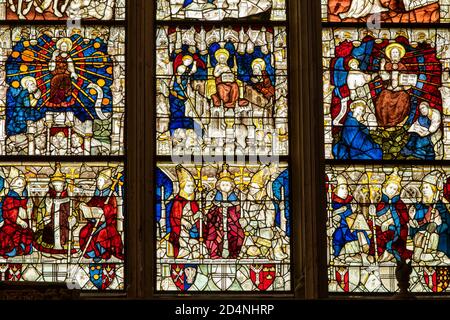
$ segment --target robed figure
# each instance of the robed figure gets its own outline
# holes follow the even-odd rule
[[[402,60],[406,53],[405,47],[399,43],[394,43],[387,46],[385,50],[385,53],[388,60],[382,58],[380,69],[380,75],[385,84],[375,103],[377,120],[380,127],[392,127],[399,126],[406,118],[410,113],[410,96],[407,90],[409,87],[403,85],[401,79],[401,73],[405,73],[408,72],[407,66],[402,62]]]
[[[113,183],[111,169],[106,169],[100,173],[97,182],[97,188],[94,195],[88,203],[79,205],[88,222],[80,231],[80,248],[85,252],[84,257],[92,259],[96,262],[103,260],[108,260],[113,256],[120,260],[124,260],[123,244],[121,236],[117,229],[118,206],[115,191],[118,180]]]
[[[177,173],[180,190],[174,199],[170,211],[170,230],[169,241],[173,248],[173,252],[174,258],[193,258],[200,253],[198,251],[194,252],[195,248],[199,241],[201,229],[200,224],[200,210],[199,205],[195,199],[195,190],[196,186],[195,181],[190,172],[181,166],[177,166]]]
[[[414,243],[414,255],[413,257],[416,262],[435,260],[437,255],[440,258],[444,259],[446,263],[450,260],[450,214],[445,204],[439,197],[440,190],[438,186],[438,180],[441,175],[438,171],[434,171],[423,178],[421,189],[423,198],[421,202],[414,204],[410,211],[410,236]]]
[[[61,171],[61,167],[58,163],[54,174],[52,175],[49,190],[43,202],[42,210],[43,212],[42,216],[37,218],[37,230],[35,236],[35,241],[34,245],[36,249],[42,252],[54,255],[63,255],[67,256],[72,229],[75,225],[77,221],[75,217],[71,215],[71,202],[66,185],[66,177]],[[72,249],[70,253],[75,253],[76,249]]]
[[[375,242],[372,240],[369,253],[373,255],[377,254],[380,258],[379,262],[390,261],[393,257],[397,261],[404,261],[412,257],[412,252],[407,249],[408,228],[409,218],[407,207],[400,197],[401,179],[395,171],[388,179],[383,189],[381,200],[376,207],[369,207],[370,214],[376,217],[376,223],[375,227],[377,252],[375,254]]]
[[[383,152],[380,146],[376,143],[374,141],[370,134],[369,128],[363,122],[366,111],[367,105],[364,101],[360,100],[352,103],[351,108],[352,111],[348,113],[344,126],[342,130],[340,139],[333,147],[333,153],[336,159],[347,160],[381,160],[383,157]]]
[[[229,65],[230,53],[227,49],[221,48],[216,51],[215,56],[217,63],[214,69],[214,74],[216,86],[216,93],[211,96],[215,107],[219,107],[222,105],[226,108],[233,108],[237,105],[242,107],[247,105],[250,103],[245,99],[240,99],[240,88],[235,74]]]
[[[213,204],[207,215],[205,235],[206,246],[212,259],[225,258],[235,259],[239,257],[244,240],[245,234],[240,222],[241,214],[241,208],[239,199],[234,191],[235,185],[233,176],[228,170],[228,165],[223,165],[223,169],[219,174],[216,186],[217,191],[213,200]]]
[[[72,41],[68,38],[62,38],[57,42],[56,47],[58,49],[53,52],[51,60],[49,64],[49,70],[52,74],[52,78],[50,84],[50,93],[49,106],[56,107],[61,107],[68,97],[70,97],[72,93],[72,78],[76,80],[78,77],[75,71],[74,63],[71,57],[70,52],[72,48]]]
[[[349,243],[354,243],[361,244],[367,248],[369,246],[370,242],[369,236],[366,230],[359,230],[353,227],[350,227],[349,222],[355,214],[352,207],[353,196],[349,194],[347,182],[344,177],[338,177],[338,183],[335,190],[332,195],[333,220],[335,220],[338,224],[332,236],[333,254],[336,258],[340,255],[343,248]],[[362,251],[358,248],[354,252],[358,252]]]
[[[11,182],[9,191],[4,199],[3,206],[3,224],[0,230],[0,255],[7,258],[32,254],[33,249],[33,232],[31,228],[31,215],[29,203],[30,200],[26,188],[27,183],[25,177],[13,168],[10,177],[14,176]]]

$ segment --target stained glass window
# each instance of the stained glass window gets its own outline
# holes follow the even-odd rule
[[[324,22],[323,39],[325,142],[328,205],[327,241],[329,292],[394,292],[398,290],[395,270],[399,261],[412,264],[411,291],[424,293],[446,292],[448,286],[447,275],[450,264],[447,239],[449,235],[448,168],[437,163],[450,159],[448,154],[449,32],[437,24],[427,25],[432,22],[446,22],[449,2],[445,1],[364,1],[322,1]],[[394,28],[388,28],[391,22],[397,23]],[[361,22],[367,22],[367,27],[361,27]],[[383,23],[381,28],[374,21]]]
[[[124,211],[125,187],[125,141],[124,137],[125,107],[125,0],[71,1],[41,1],[1,0],[0,5],[0,44],[0,154],[2,160],[0,166],[0,280],[8,281],[67,282],[70,288],[80,288],[84,290],[124,290],[125,239],[124,228],[126,216]],[[61,20],[61,23],[46,23],[42,20]],[[100,23],[96,20],[109,20]]]
[[[158,1],[156,45],[156,116],[157,120],[156,145],[158,160],[156,167],[156,290],[162,292],[256,292],[260,291],[281,292],[291,291],[291,220],[289,164],[288,99],[288,58],[285,1],[246,0],[224,1],[193,0],[189,1]],[[217,22],[212,26],[201,22],[227,19],[242,25],[230,25]],[[190,19],[200,20],[187,26],[180,22]],[[284,21],[273,24],[274,19]],[[252,21],[265,22],[256,24]]]

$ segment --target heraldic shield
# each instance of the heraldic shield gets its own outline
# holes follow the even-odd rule
[[[449,285],[450,273],[450,267],[428,267],[424,269],[423,273],[425,282],[429,288],[434,292],[438,292],[438,293],[446,291]]]
[[[196,265],[189,264],[183,265],[185,264],[171,264],[171,277],[174,283],[180,291],[188,291],[192,286],[195,282],[197,276],[198,268]]]
[[[275,265],[271,264],[266,264],[262,265],[254,265],[250,266],[250,277],[255,286],[261,291],[266,291],[274,282],[276,274],[276,270]]]
[[[97,289],[101,290],[105,290],[109,287],[116,277],[116,264],[90,264],[89,268],[90,278],[91,281]]]

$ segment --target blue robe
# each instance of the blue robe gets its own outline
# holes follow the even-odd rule
[[[438,251],[445,253],[450,259],[450,227],[449,229],[450,221],[450,214],[447,209],[444,203],[440,200],[436,203],[435,208],[439,213],[441,217],[442,224],[437,227],[436,232],[439,234]],[[430,208],[430,205],[422,203],[418,203],[414,205],[416,212],[414,218],[419,224],[421,224]],[[429,224],[429,222],[423,224],[416,228],[410,228],[410,237],[413,238],[418,232],[422,231],[426,231]]]
[[[353,112],[349,112],[343,128],[340,141],[334,145],[333,152],[335,159],[344,160],[382,160],[383,154],[382,150],[378,144],[374,142],[367,127],[361,123],[353,116]]]
[[[170,93],[169,99],[170,107],[170,122],[169,126],[171,134],[173,135],[176,129],[190,129],[201,130],[200,125],[195,122],[192,118],[186,116],[186,103],[189,103],[186,95],[188,83],[190,78],[190,74],[192,70],[192,66],[189,66],[183,74],[179,76],[181,79],[181,84],[175,81]]]
[[[350,202],[353,199],[350,196],[344,200],[334,195],[332,206],[334,211],[339,210],[344,207],[347,209],[344,212],[340,213],[340,223],[333,234],[333,247],[334,251],[333,254],[335,257],[339,256],[342,249],[347,243],[358,240],[358,232],[362,232],[366,238],[368,244],[371,242],[366,231],[359,230],[351,231],[346,219],[353,214]]]
[[[426,160],[435,160],[435,155],[434,146],[431,140],[431,135],[426,136],[422,138],[418,133],[412,132],[408,142],[404,148],[403,147],[402,154],[405,156],[411,156],[419,159]],[[419,124],[425,128],[429,129],[431,125],[431,121],[427,116],[420,115],[418,119]]]

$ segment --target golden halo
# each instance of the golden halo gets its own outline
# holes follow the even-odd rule
[[[350,61],[349,59],[348,66],[349,66],[354,62],[355,62],[359,65],[358,66],[360,65],[360,61],[358,59],[354,58],[353,57]]]
[[[73,44],[71,40],[68,38],[62,38],[57,41],[56,46],[59,50],[60,49],[62,44],[65,43],[66,43],[68,48],[67,51],[69,52],[72,48]]]
[[[261,70],[265,70],[266,68],[266,63],[263,59],[259,58],[258,58],[254,60],[251,65],[252,69],[257,65],[259,65],[261,68]]]
[[[182,59],[183,63],[184,62],[187,60],[193,60],[193,57],[190,55],[184,55]]]
[[[228,50],[224,49],[220,49],[216,51],[215,56],[216,59],[219,60],[219,57],[223,55],[225,56],[228,61],[230,54]]]
[[[389,45],[388,45],[385,50],[386,51],[386,55],[390,60],[391,58],[391,53],[393,49],[395,49],[399,50],[400,54],[400,59],[404,57],[406,53],[406,50],[404,46],[398,43],[393,43]]]

